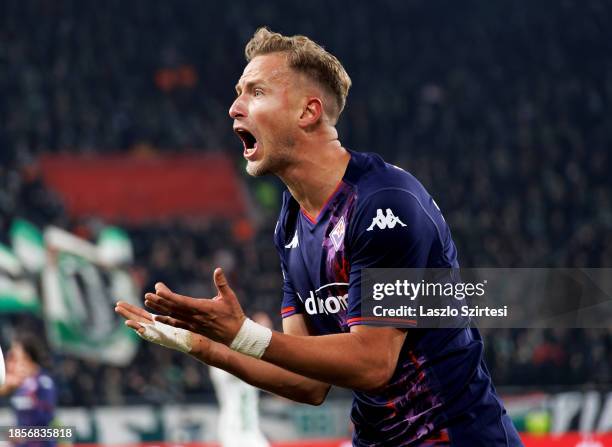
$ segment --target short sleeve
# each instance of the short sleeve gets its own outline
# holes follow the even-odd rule
[[[347,322],[349,326],[357,324],[368,324],[367,319],[361,317],[361,271],[365,268],[422,268],[427,266],[432,247],[440,238],[440,232],[436,220],[442,218],[438,211],[439,216],[432,216],[431,205],[420,203],[422,199],[410,191],[398,188],[388,188],[376,192],[363,199],[363,203],[359,205],[353,218],[349,235],[349,257],[350,269],[348,315]]]
[[[283,293],[281,309],[281,314],[282,318],[286,318],[297,313],[302,313],[302,304],[295,292],[295,290],[288,275],[283,261],[281,259],[281,270],[283,277]]]

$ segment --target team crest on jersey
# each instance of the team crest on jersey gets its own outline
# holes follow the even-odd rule
[[[372,223],[366,231],[372,231],[376,227],[382,230],[388,228],[392,229],[398,224],[403,227],[407,226],[398,218],[400,217],[395,216],[390,208],[386,208],[386,214],[384,214],[382,209],[377,209],[377,214],[373,219]]]
[[[343,242],[344,237],[345,233],[345,219],[343,215],[331,232],[329,236],[333,244],[336,251],[338,251]]]

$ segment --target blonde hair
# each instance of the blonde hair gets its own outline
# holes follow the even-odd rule
[[[349,89],[351,85],[351,79],[338,59],[312,40],[303,35],[287,36],[272,32],[263,26],[257,30],[245,47],[245,56],[248,63],[257,56],[278,52],[286,53],[289,67],[305,75],[324,89],[334,98],[335,104],[323,104],[326,112],[333,122],[336,122],[345,105]]]

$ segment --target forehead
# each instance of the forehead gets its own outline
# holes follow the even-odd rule
[[[273,53],[269,54],[257,56],[250,61],[245,68],[241,77],[238,82],[238,87],[248,82],[259,81],[269,82],[272,81],[284,81],[288,80],[291,73],[287,63],[286,56],[281,53]]]

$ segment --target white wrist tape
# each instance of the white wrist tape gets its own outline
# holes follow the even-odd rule
[[[140,337],[146,340],[169,348],[188,353],[192,350],[192,341],[191,332],[181,328],[177,328],[160,322],[156,320],[154,315],[153,317],[153,323],[140,323],[145,329],[144,333],[137,332]]]
[[[272,331],[269,329],[247,318],[243,324],[229,347],[233,350],[241,353],[247,355],[260,359],[269,345],[272,337]]]

